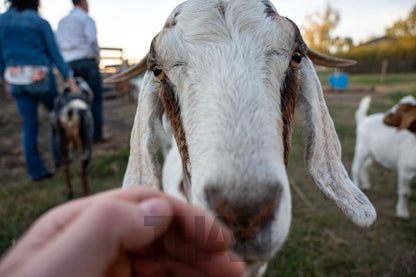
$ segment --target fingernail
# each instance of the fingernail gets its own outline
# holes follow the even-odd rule
[[[146,200],[140,203],[140,208],[144,211],[146,216],[166,216],[171,214],[171,208],[169,204],[166,200],[158,199],[154,198],[156,199],[152,199]]]

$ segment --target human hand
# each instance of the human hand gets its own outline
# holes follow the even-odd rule
[[[81,91],[77,84],[76,83],[74,78],[72,77],[67,80],[69,86],[69,90],[73,93],[81,93]]]
[[[241,276],[244,271],[244,264],[235,254],[231,254],[228,249],[232,241],[232,234],[213,218],[197,208],[167,195],[160,191],[145,187],[139,186],[123,190],[118,189],[69,202],[54,209],[44,215],[34,224],[0,263],[0,276],[155,276]],[[218,241],[218,236],[223,238]]]
[[[5,90],[5,95],[6,99],[11,100],[13,99],[13,97],[10,92],[8,83],[7,82],[3,82],[4,92]]]

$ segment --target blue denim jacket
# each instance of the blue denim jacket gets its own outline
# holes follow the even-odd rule
[[[55,40],[54,34],[48,22],[40,17],[35,10],[27,9],[19,12],[16,8],[12,8],[5,13],[0,15],[0,77],[3,79],[5,68],[9,66],[36,65],[40,65],[47,66],[51,68],[54,63],[65,80],[73,76],[73,72],[67,63],[65,63],[60,53]]]

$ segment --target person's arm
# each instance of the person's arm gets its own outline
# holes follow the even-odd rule
[[[5,67],[4,62],[2,58],[2,40],[0,37],[0,83],[3,87],[5,94],[6,99],[11,99],[13,98],[9,91],[9,87],[7,82],[4,79],[4,75]]]
[[[96,25],[93,19],[92,18],[88,18],[85,25],[84,34],[87,39],[88,46],[89,45],[90,45],[95,54],[95,58],[98,63],[100,59],[100,49],[98,43],[97,36],[97,32]]]
[[[54,65],[55,64],[58,69],[62,75],[63,79],[68,82],[70,91],[75,92],[81,92],[77,86],[73,77],[73,72],[69,65],[64,61],[62,57],[56,42],[52,29],[47,21],[43,20],[42,23],[42,27],[43,39],[46,45],[48,52],[49,57]]]
[[[129,189],[117,189],[66,203],[52,210],[38,220],[0,262],[0,276],[98,276],[219,276],[242,276],[245,265],[235,254],[230,253],[229,248],[233,239],[231,233],[211,216],[193,206],[169,196],[160,191],[146,187],[137,186]]]
[[[3,58],[2,49],[2,40],[3,40],[0,36],[0,79],[4,79],[4,77],[5,65],[2,56]]]
[[[9,90],[9,86],[7,82],[3,80],[4,81],[0,81],[0,82],[3,86],[3,87],[5,94],[6,99],[10,99],[9,100],[13,99],[13,97],[10,92]]]

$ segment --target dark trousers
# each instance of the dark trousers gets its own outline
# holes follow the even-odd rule
[[[93,59],[83,59],[79,60],[76,60],[69,63],[74,72],[74,76],[78,76],[83,78],[88,84],[92,90],[94,94],[94,98],[91,107],[91,111],[93,116],[94,124],[94,129],[93,140],[100,140],[103,136],[103,88],[101,74],[100,74],[97,62]]]
[[[16,102],[20,114],[23,120],[23,146],[27,169],[29,176],[33,179],[41,178],[43,176],[49,173],[49,172],[45,166],[38,149],[37,139],[38,137],[38,111],[37,113],[38,104],[41,103],[50,112],[53,108],[54,99],[58,94],[55,82],[54,76],[51,69],[49,73],[44,79],[29,85],[9,85],[10,92],[13,96]],[[53,142],[53,137],[51,133],[52,154],[53,152],[54,161],[56,158],[56,153]]]

